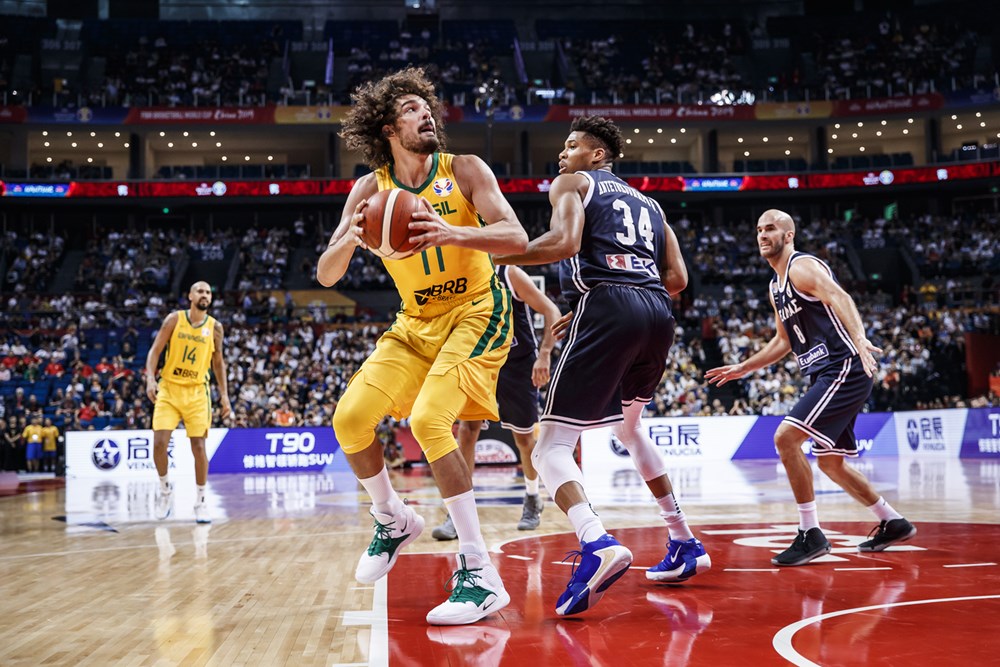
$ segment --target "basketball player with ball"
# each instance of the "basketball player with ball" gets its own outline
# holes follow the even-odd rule
[[[401,550],[421,535],[425,520],[401,500],[391,485],[374,429],[386,414],[401,419],[409,416],[412,433],[424,452],[459,536],[457,567],[449,583],[450,597],[428,613],[427,622],[438,625],[471,624],[505,607],[510,601],[481,533],[470,473],[450,429],[456,420],[497,420],[496,383],[510,347],[512,299],[496,274],[489,254],[517,254],[526,249],[528,238],[487,165],[477,156],[445,153],[440,100],[421,68],[408,68],[360,86],[352,95],[353,106],[340,132],[350,150],[360,152],[373,172],[359,179],[351,190],[339,225],[318,262],[317,279],[325,286],[334,286],[347,271],[352,255],[360,247],[381,256],[403,302],[396,318],[351,381],[334,413],[333,428],[352,469],[373,501],[374,539],[359,561],[355,575],[360,583],[372,583],[389,573]]]

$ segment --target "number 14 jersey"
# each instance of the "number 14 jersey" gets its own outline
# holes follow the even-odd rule
[[[168,342],[165,361],[161,373],[161,378],[172,383],[187,385],[200,385],[209,383],[209,372],[211,359],[214,352],[214,334],[215,320],[210,316],[205,316],[204,321],[196,325],[190,321],[189,310],[177,311],[177,322]]]

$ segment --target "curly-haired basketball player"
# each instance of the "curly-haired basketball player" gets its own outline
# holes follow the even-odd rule
[[[489,168],[478,156],[445,154],[439,100],[421,69],[408,68],[359,87],[353,95],[354,106],[341,131],[350,149],[360,151],[374,172],[359,179],[351,190],[339,225],[318,264],[317,279],[329,287],[342,278],[356,249],[363,245],[361,229],[367,198],[381,190],[400,187],[423,197],[425,205],[410,225],[417,252],[406,259],[384,261],[404,304],[396,319],[351,381],[335,412],[332,426],[352,468],[373,501],[375,536],[358,563],[356,578],[363,583],[375,582],[393,567],[401,549],[419,537],[425,520],[402,501],[391,486],[380,447],[373,446],[375,428],[384,416],[411,417],[412,432],[425,453],[458,534],[459,552],[451,596],[427,615],[429,624],[470,624],[504,607],[510,601],[481,534],[469,470],[450,430],[457,419],[497,419],[496,382],[510,346],[511,296],[497,278],[489,253],[523,252],[528,238]]]

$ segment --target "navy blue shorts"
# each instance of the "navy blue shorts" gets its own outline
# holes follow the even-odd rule
[[[668,353],[673,341],[675,324],[667,293],[627,285],[599,284],[584,294],[577,305],[567,338],[550,382],[546,404],[541,420],[588,428],[616,423],[622,421],[622,407],[637,401],[648,404],[662,379]]]
[[[499,372],[496,392],[501,426],[516,433],[533,433],[538,420],[539,406],[539,393],[532,383],[532,371],[536,358],[536,354],[526,354],[509,358]]]
[[[858,457],[854,429],[856,418],[870,395],[874,380],[865,373],[860,357],[854,356],[813,376],[811,387],[796,404],[783,421],[809,435],[813,442],[812,451],[815,456],[834,455]]]

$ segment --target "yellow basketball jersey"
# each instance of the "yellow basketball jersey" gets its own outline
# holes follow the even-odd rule
[[[403,260],[383,260],[387,270],[393,279],[402,300],[402,312],[415,317],[434,317],[488,289],[501,289],[491,258],[486,252],[453,246],[433,247]],[[416,188],[407,187],[396,180],[391,163],[375,171],[379,190],[398,188],[404,189],[427,199],[442,218],[451,225],[480,227],[485,225],[472,203],[466,199],[457,185],[452,166],[453,154],[435,152],[429,175],[423,184]]]
[[[206,315],[204,322],[196,326],[190,320],[189,311],[177,311],[177,322],[167,346],[165,363],[161,372],[161,378],[173,383],[188,385],[207,384],[209,380],[209,371],[214,350],[214,331],[215,319]]]

